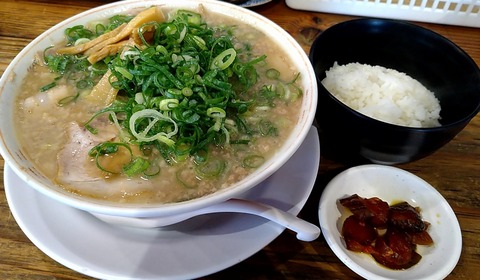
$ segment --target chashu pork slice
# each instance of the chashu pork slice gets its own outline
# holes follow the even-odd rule
[[[116,131],[113,129],[100,129],[98,134],[93,134],[75,122],[71,122],[67,129],[67,134],[68,140],[57,156],[58,167],[57,181],[63,184],[67,184],[90,183],[104,179],[104,174],[95,164],[92,158],[88,154],[91,149],[102,142],[108,141],[114,139],[116,136]]]
[[[151,186],[144,184],[142,179],[124,178],[117,176],[109,177],[97,167],[93,158],[88,155],[89,151],[94,147],[102,142],[115,140],[119,131],[113,126],[103,123],[96,123],[94,126],[98,129],[99,133],[94,135],[83,127],[73,121],[67,129],[68,140],[57,156],[58,167],[57,182],[71,191],[78,194],[103,199],[115,201],[122,201],[132,197],[136,197],[139,193],[151,192]]]

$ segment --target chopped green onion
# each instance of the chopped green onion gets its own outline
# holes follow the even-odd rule
[[[191,174],[189,174],[188,170],[184,169],[181,169],[177,171],[175,175],[178,182],[186,188],[190,189],[195,188],[197,187],[198,182],[195,177],[196,176],[191,176]]]
[[[178,10],[175,17],[184,19],[185,20],[190,24],[195,25],[200,25],[202,22],[202,16],[199,14],[191,11],[185,10]]]
[[[80,38],[76,40],[74,44],[75,46],[83,44],[88,42],[91,41],[89,38]]]
[[[159,174],[160,174],[161,170],[160,166],[158,164],[150,163],[149,167],[145,170],[144,169],[143,174],[148,178],[153,177]]]
[[[65,35],[67,39],[70,44],[74,44],[77,40],[86,38],[87,39],[93,38],[96,36],[93,32],[86,28],[82,25],[78,25],[66,29],[65,31]]]
[[[95,25],[95,32],[97,36],[101,35],[105,33],[106,29],[104,25],[99,23],[100,24]]]
[[[58,84],[55,82],[51,82],[53,83],[50,83],[40,88],[40,92],[44,92],[56,86]]]
[[[206,43],[204,39],[196,35],[195,35],[191,37],[193,41],[201,50],[208,50]]]
[[[207,109],[207,116],[211,117],[212,118],[225,118],[226,116],[226,111],[218,107],[212,107]]]
[[[177,107],[178,107],[179,102],[178,99],[163,99],[165,100],[161,100],[159,105],[159,109],[164,111],[168,111],[173,109]]]
[[[186,87],[182,89],[182,94],[187,97],[189,97],[193,95],[193,90],[191,88],[187,87]]]
[[[197,166],[196,170],[198,175],[202,178],[210,178],[219,177],[224,171],[226,167],[226,164],[224,160],[218,159],[211,159]]]
[[[145,103],[145,99],[142,92],[137,92],[139,93],[136,93],[134,98],[136,103],[139,104],[143,104]]]
[[[278,136],[278,129],[274,126],[272,122],[265,120],[260,120],[258,124],[258,126],[260,133],[264,136]]]
[[[130,177],[131,177],[137,174],[145,172],[150,166],[150,165],[149,161],[142,158],[141,157],[137,157],[128,164],[124,166],[123,167],[123,173]]]
[[[168,51],[163,45],[159,45],[157,46],[156,47],[156,51],[164,55],[164,56],[168,55],[169,52]]]
[[[100,157],[106,155],[117,153],[119,147],[123,147],[127,149],[131,157],[133,157],[133,154],[131,149],[129,145],[125,143],[107,142],[103,142],[92,148],[91,149],[88,154],[90,156],[95,158],[95,162],[97,167],[101,170],[105,172],[114,174],[118,174],[118,172],[110,170],[108,170],[101,165],[100,162]]]
[[[58,103],[59,106],[63,106],[72,102],[76,101],[80,95],[78,92],[76,95],[68,96],[59,100]]]
[[[248,155],[250,156],[246,156],[243,160],[243,166],[249,168],[257,168],[263,164],[265,162],[265,158],[263,156],[257,155]]]
[[[133,158],[123,171],[128,177],[138,174],[148,177],[159,173],[160,169],[152,158],[159,153],[168,164],[179,163],[192,157],[198,165],[195,170],[200,178],[214,178],[220,176],[226,167],[226,162],[208,158],[211,145],[223,146],[235,144],[247,144],[255,141],[255,137],[275,135],[276,127],[264,120],[264,111],[272,109],[281,97],[288,101],[301,95],[301,90],[295,83],[297,76],[290,82],[280,81],[280,71],[272,68],[261,73],[274,81],[269,85],[257,85],[258,77],[257,69],[265,66],[266,55],[254,57],[250,45],[239,46],[234,37],[234,27],[225,26],[209,27],[198,13],[184,10],[173,11],[167,22],[150,22],[141,26],[138,31],[142,44],[126,49],[121,54],[109,56],[91,66],[82,55],[51,55],[45,50],[44,56],[47,66],[65,79],[73,79],[78,87],[89,89],[109,68],[112,73],[109,81],[118,92],[117,98],[110,106],[95,113],[84,127],[93,133],[98,133],[91,125],[92,120],[104,113],[109,114],[109,118],[118,130],[121,141],[130,148],[134,145],[147,146],[156,151],[144,156],[149,159]],[[89,32],[81,25],[68,31],[69,44],[82,43],[106,32],[130,20],[131,16],[115,16],[106,24],[91,25],[93,31]],[[186,186],[195,188],[196,182],[183,177],[190,172],[179,172],[176,178]],[[253,156],[245,159],[244,165],[250,168],[262,162],[261,158]],[[96,151],[95,158],[102,152],[123,146],[119,144]],[[62,102],[69,103],[78,97],[66,97]]]
[[[125,68],[121,67],[116,66],[118,67],[115,67],[115,70],[119,72],[122,76],[129,80],[132,80],[133,79],[133,75]]]
[[[280,75],[280,72],[277,70],[273,68],[266,70],[266,76],[267,78],[276,80],[279,79]]]
[[[87,88],[93,84],[91,80],[87,79],[82,79],[84,80],[81,80],[76,83],[76,87],[79,89],[85,89]]]
[[[217,68],[221,70],[224,70],[231,65],[235,60],[236,56],[236,52],[234,48],[230,48],[225,50],[214,58],[212,61],[210,68],[212,69],[216,69]]]
[[[178,127],[175,121],[169,117],[165,116],[161,113],[153,109],[145,109],[140,111],[135,112],[130,118],[129,123],[129,127],[132,134],[138,141],[143,142],[149,142],[157,140],[166,144],[170,146],[175,142],[170,138],[178,132]],[[174,129],[169,132],[158,132],[153,135],[149,135],[154,125],[160,121],[166,122],[172,124]],[[136,130],[140,128],[136,124],[143,120],[148,120],[147,125],[142,127],[140,132]]]

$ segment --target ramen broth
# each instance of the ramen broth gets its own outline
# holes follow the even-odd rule
[[[221,173],[214,176],[198,176],[199,167],[193,156],[167,162],[157,150],[152,149],[146,157],[158,166],[155,176],[128,176],[105,171],[98,168],[93,157],[89,156],[89,151],[98,143],[106,140],[119,141],[119,131],[107,113],[93,120],[91,126],[98,128],[99,134],[93,134],[84,126],[99,109],[105,107],[88,99],[89,90],[80,91],[64,79],[59,80],[56,86],[42,92],[38,90],[54,79],[59,75],[46,68],[40,54],[31,67],[18,93],[14,119],[20,144],[24,152],[41,172],[66,190],[79,195],[115,202],[127,203],[170,203],[194,199],[217,191],[241,180],[253,172],[260,165],[256,162],[250,166],[245,162],[259,159],[268,160],[284,142],[297,122],[302,95],[287,102],[277,99],[271,110],[264,110],[260,107],[252,109],[246,119],[256,124],[261,119],[267,120],[277,128],[276,135],[255,136],[248,144],[210,145],[208,158],[220,160],[213,164],[222,164]],[[288,56],[269,36],[236,19],[202,11],[202,17],[209,26],[233,26],[235,47],[242,48],[248,45],[254,56],[266,55],[266,60],[255,66],[259,75],[258,81],[252,90],[259,90],[262,85],[268,85],[274,83],[265,74],[268,69],[274,68],[280,72],[280,80],[293,81],[299,70],[294,68]],[[75,101],[61,106],[59,102],[78,93],[79,97]],[[118,160],[128,161],[128,157],[118,156]],[[133,153],[138,153],[138,147],[132,146]],[[171,11],[163,11],[167,14]]]

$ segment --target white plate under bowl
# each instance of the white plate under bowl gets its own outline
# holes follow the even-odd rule
[[[199,216],[178,224],[160,229],[142,229],[124,228],[104,223],[85,212],[61,204],[36,191],[16,176],[10,167],[6,164],[4,182],[8,202],[14,217],[22,230],[37,247],[51,258],[71,269],[92,277],[104,279],[188,279],[200,277],[222,270],[238,263],[256,253],[282,233],[285,228],[275,223],[253,215],[226,213]],[[300,212],[312,190],[317,175],[320,159],[319,139],[316,128],[312,127],[303,143],[290,160],[268,179],[240,197],[265,203],[296,215]]]
[[[367,164],[348,169],[338,175],[328,183],[321,196],[319,207],[319,220],[322,232],[327,242],[333,251],[344,264],[359,275],[367,279],[442,279],[449,275],[456,265],[460,257],[462,248],[462,239],[460,227],[455,214],[448,203],[437,190],[424,180],[413,174],[395,167],[373,164]],[[430,222],[429,233],[434,241],[433,246],[417,246],[417,251],[422,257],[419,263],[409,269],[401,270],[392,270],[380,265],[368,254],[352,252],[346,249],[344,241],[341,235],[341,213],[338,199],[358,193],[362,198],[377,197],[391,204],[393,202],[405,201],[413,206],[421,208],[421,215],[424,220]]]

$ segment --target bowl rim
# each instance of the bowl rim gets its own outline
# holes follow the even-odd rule
[[[125,0],[106,4],[89,9],[66,19],[56,24],[42,33],[21,50],[8,66],[0,79],[0,99],[5,94],[4,90],[19,63],[23,61],[28,52],[40,48],[36,45],[45,40],[49,40],[52,33],[57,32],[90,17],[109,17],[115,14],[124,13],[134,10],[147,8],[153,5],[171,8],[178,7],[195,7],[204,6],[212,12],[220,12],[225,15],[240,19],[248,24],[259,23],[260,29],[267,34],[280,37],[274,38],[277,42],[281,38],[283,45],[289,45],[294,53],[292,57],[301,57],[302,62],[298,62],[299,71],[306,74],[304,78],[306,89],[303,94],[304,98],[302,106],[308,113],[302,113],[294,130],[286,142],[283,149],[273,157],[277,161],[269,160],[262,169],[262,176],[254,176],[258,171],[231,187],[226,188],[209,195],[182,202],[164,204],[134,205],[124,205],[102,201],[91,200],[57,191],[50,187],[45,186],[29,173],[24,172],[29,169],[19,164],[7,145],[3,131],[0,131],[0,153],[15,173],[32,187],[46,195],[76,208],[90,212],[131,217],[149,217],[175,214],[198,209],[206,206],[224,201],[257,185],[276,171],[294,154],[308,134],[315,117],[318,87],[314,71],[306,53],[297,41],[284,29],[269,19],[248,9],[222,1],[212,0],[178,0],[173,3],[168,0]],[[267,28],[270,32],[266,32]]]

